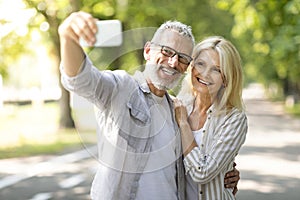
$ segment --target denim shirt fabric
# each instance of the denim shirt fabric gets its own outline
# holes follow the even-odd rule
[[[65,88],[85,98],[94,104],[99,109],[96,113],[96,117],[98,125],[98,144],[99,168],[93,182],[91,193],[92,199],[116,199],[121,200],[134,199],[138,188],[138,182],[148,160],[153,140],[153,132],[151,124],[152,121],[150,113],[150,109],[154,102],[152,101],[150,90],[144,77],[141,72],[136,72],[133,77],[124,71],[120,70],[110,71],[100,71],[93,66],[90,60],[86,57],[82,70],[76,77],[68,77],[63,70],[63,66],[60,67],[62,76],[62,82]],[[177,160],[175,161],[177,172],[177,182],[178,200],[184,200],[185,189],[184,174],[180,135],[178,127],[175,121],[172,101],[168,94],[166,95],[168,100],[173,117],[174,130],[176,130],[176,146],[175,151]]]

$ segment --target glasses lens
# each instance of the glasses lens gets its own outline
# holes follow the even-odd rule
[[[162,46],[161,51],[163,55],[170,57],[172,57],[177,54],[178,56],[178,60],[179,62],[187,65],[191,62],[192,58],[184,54],[179,53],[174,50],[174,49],[164,46]]]
[[[179,62],[180,62],[184,64],[188,64],[187,65],[191,62],[191,58],[189,58],[189,57],[185,55],[179,54]]]
[[[175,55],[176,53],[173,49],[163,46],[161,50],[162,54],[164,54],[166,56],[171,57]]]

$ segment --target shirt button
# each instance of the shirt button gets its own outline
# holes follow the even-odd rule
[[[203,194],[202,190],[201,192],[200,190],[200,194]]]
[[[130,199],[135,199],[135,196],[137,196],[133,193],[130,194]]]
[[[138,187],[138,181],[134,181],[132,186],[134,187]]]
[[[207,132],[205,131],[207,130],[203,130],[203,133]]]

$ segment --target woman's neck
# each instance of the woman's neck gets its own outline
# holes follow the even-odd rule
[[[212,99],[210,94],[204,94],[196,93],[195,96],[194,104],[193,106],[193,110],[198,110],[199,113],[206,113],[209,108],[212,104]]]
[[[195,98],[194,102],[193,109],[189,117],[189,122],[192,130],[198,130],[203,127],[207,117],[207,111],[212,104],[211,101],[210,95],[202,94],[201,96],[198,92],[196,95],[195,93]]]

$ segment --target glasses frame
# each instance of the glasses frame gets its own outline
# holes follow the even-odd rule
[[[180,63],[188,66],[192,61],[193,59],[192,57],[186,54],[182,53],[179,52],[172,48],[168,46],[163,45],[152,42],[151,43],[151,44],[161,47],[160,51],[164,56],[171,57],[171,58],[175,56],[176,55],[178,55],[178,62],[180,62]],[[163,50],[166,49],[171,52],[172,52],[172,54],[168,54]],[[186,59],[187,62],[183,62],[182,59]]]

